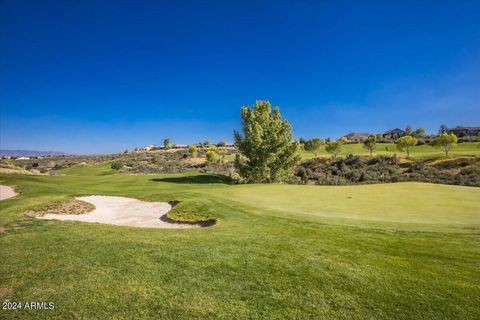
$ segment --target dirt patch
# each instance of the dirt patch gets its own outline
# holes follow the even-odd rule
[[[3,233],[7,231],[7,228],[3,227],[0,226],[0,233]]]
[[[52,203],[41,207],[36,209],[25,212],[25,215],[32,217],[36,217],[41,216],[47,214],[56,214],[79,215],[84,214],[93,211],[96,207],[90,203],[76,199],[70,199],[65,201]]]
[[[0,298],[7,298],[11,296],[12,296],[13,292],[13,288],[7,287],[9,288],[0,288]]]
[[[207,161],[206,160],[205,158],[190,158],[186,160],[186,163],[195,164],[203,164]]]
[[[39,219],[54,220],[64,220],[79,221],[95,223],[100,223],[123,226],[128,226],[148,228],[196,228],[202,225],[198,225],[174,223],[165,220],[164,215],[172,208],[171,204],[163,202],[147,202],[125,197],[103,196],[89,196],[77,198],[81,201],[87,202],[96,208],[88,214],[53,214],[49,213],[42,216],[38,216]]]

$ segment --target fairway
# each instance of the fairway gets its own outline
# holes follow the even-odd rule
[[[471,156],[480,155],[480,142],[474,142],[472,143],[461,143],[455,146],[449,153],[450,157],[461,156]],[[441,158],[445,157],[445,153],[441,150],[428,145],[414,146],[411,154],[411,158]],[[378,143],[372,155],[382,155],[391,156],[395,154],[404,158],[405,153],[398,150],[395,144],[391,143]],[[363,144],[358,143],[356,144],[347,144],[343,145],[340,155],[346,155],[350,154],[359,155],[369,155],[369,152],[363,148]],[[303,151],[302,154],[302,159],[309,159],[314,157],[313,152]],[[318,155],[319,156],[330,156],[322,147]]]
[[[109,315],[119,319],[166,318],[311,318],[326,317],[351,319],[380,318],[479,318],[480,310],[476,302],[480,292],[478,262],[480,258],[480,188],[413,183],[350,186],[226,185],[219,176],[191,174],[135,176],[116,174],[106,165],[74,167],[63,171],[57,176],[0,175],[0,184],[15,185],[21,195],[1,202],[1,221],[0,248],[2,255],[0,281],[3,298],[13,301],[55,301],[55,310],[41,313],[25,310],[9,313],[7,318],[22,318],[29,315],[38,318],[104,318]],[[21,216],[26,209],[66,197],[87,195],[125,196],[151,201],[199,201],[215,209],[218,220],[215,226],[195,229],[147,229],[67,221],[47,221]]]

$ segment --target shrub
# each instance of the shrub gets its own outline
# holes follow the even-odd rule
[[[348,155],[346,158],[333,160],[324,158],[311,159],[303,162],[297,168],[296,174],[302,181],[309,180],[314,180],[318,184],[332,185],[393,182],[400,181],[401,173],[398,158],[382,156],[367,159],[358,156]]]
[[[116,160],[111,163],[111,169],[119,171],[117,170],[119,170],[123,168],[124,166],[123,162],[119,160]]]
[[[220,158],[219,154],[215,151],[214,150],[210,150],[206,152],[206,159],[208,164],[215,164],[219,163],[220,159]]]
[[[198,151],[198,149],[196,145],[193,145],[189,147],[189,153],[192,158],[193,158],[197,157]]]

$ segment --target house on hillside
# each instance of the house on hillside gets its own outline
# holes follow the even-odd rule
[[[153,149],[157,148],[157,146],[153,144],[151,144],[142,148],[139,148],[140,151],[151,151]]]
[[[456,135],[457,137],[476,136],[480,133],[480,127],[466,127],[458,126],[454,128],[450,128],[446,131],[449,133],[452,133]]]
[[[382,137],[387,139],[391,139],[395,140],[406,135],[406,133],[405,131],[398,128],[397,128],[386,131],[382,135]]]
[[[349,140],[348,141],[360,143],[367,139],[371,134],[364,132],[352,132],[344,136],[345,137]]]
[[[173,144],[172,147],[174,149],[184,149],[188,148],[188,145],[186,144]]]
[[[235,145],[233,143],[227,142],[221,142],[215,145],[218,147],[227,148],[235,148]]]

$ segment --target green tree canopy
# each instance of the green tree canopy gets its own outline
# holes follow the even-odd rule
[[[211,141],[207,140],[205,140],[202,145],[205,147],[207,147],[207,148],[213,145]]]
[[[447,126],[443,124],[444,125],[441,125],[438,131],[439,134],[447,133],[448,132],[448,128]]]
[[[111,163],[111,169],[119,171],[117,170],[119,170],[123,168],[124,166],[123,162],[120,160],[116,160]]]
[[[272,110],[270,102],[266,101],[257,101],[253,107],[245,106],[241,108],[242,133],[235,131],[234,136],[235,144],[239,151],[235,160],[235,164],[241,176],[245,178],[247,182],[262,183],[268,183],[280,181],[292,175],[295,164],[300,160],[299,149],[299,143],[293,141],[290,123],[286,120],[282,120],[278,107],[276,107]]]
[[[408,135],[413,136],[414,132],[411,126],[409,125],[407,125],[405,131],[406,135]]]
[[[313,139],[306,140],[304,143],[304,148],[305,150],[313,153],[316,158],[317,156],[317,155],[320,151],[323,145],[323,141],[319,138],[311,138]]]
[[[342,147],[342,143],[339,141],[328,141],[325,146],[325,148],[326,152],[332,154],[335,159],[341,151]]]
[[[458,140],[457,136],[454,134],[443,133],[443,134],[438,135],[435,139],[433,143],[433,146],[441,149],[445,152],[445,156],[448,157],[448,152],[457,144]]]
[[[170,149],[172,146],[171,140],[170,138],[166,138],[165,140],[164,138],[163,144],[165,148],[166,149]]]
[[[369,151],[369,152],[371,156],[376,147],[376,137],[372,135],[370,135],[363,143],[363,147],[364,149]]]
[[[418,142],[416,138],[409,135],[399,138],[396,145],[398,150],[406,152],[408,158],[410,155],[410,153],[414,146],[417,145]]]
[[[425,131],[424,129],[420,127],[421,128],[417,128],[415,132],[415,136],[421,138],[425,136]]]

